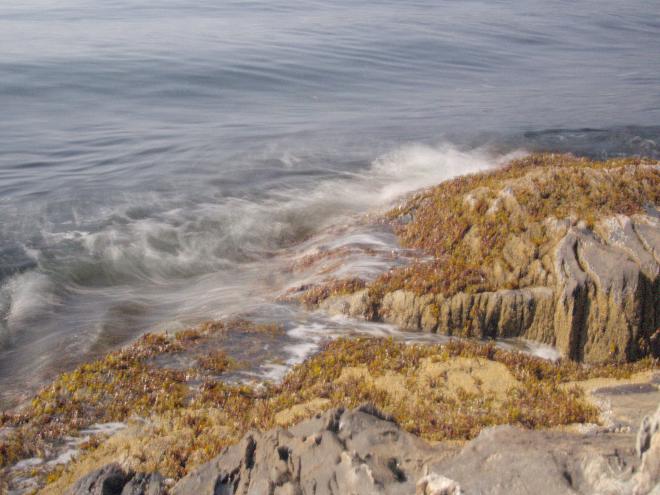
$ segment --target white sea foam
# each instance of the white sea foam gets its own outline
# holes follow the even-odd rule
[[[535,356],[539,357],[543,359],[549,360],[554,362],[560,359],[562,355],[560,351],[554,347],[536,342],[526,341],[528,352]]]
[[[492,168],[516,155],[494,156],[483,150],[463,151],[449,145],[432,146],[411,144],[382,156],[361,172],[344,174],[272,190],[268,195],[252,198],[226,197],[213,202],[207,199],[182,207],[178,204],[168,209],[166,201],[152,200],[152,206],[146,206],[143,214],[134,219],[130,212],[141,207],[130,202],[119,211],[122,221],[112,221],[98,231],[74,230],[43,235],[51,244],[72,243],[82,249],[81,258],[97,265],[108,276],[121,280],[132,278],[166,284],[169,279],[203,274],[226,268],[230,264],[257,260],[264,255],[297,242],[328,226],[345,221],[350,216],[388,205],[401,195],[454,176]]]
[[[435,147],[418,144],[410,144],[376,159],[369,172],[383,177],[383,184],[379,189],[378,200],[384,203],[392,201],[401,196],[414,190],[430,186],[456,176],[474,173],[498,166],[524,154],[523,152],[516,152],[500,156],[495,156],[485,150],[462,151],[451,145],[445,144]]]
[[[399,196],[460,174],[489,169],[514,156],[495,156],[484,150],[463,151],[449,145],[432,146],[411,144],[385,154],[360,168],[323,172],[320,177],[304,175],[278,184],[255,195],[220,195],[202,184],[197,198],[175,193],[170,197],[157,193],[125,196],[115,208],[75,209],[75,219],[56,228],[47,223],[42,226],[43,245],[30,246],[30,257],[38,262],[38,267],[8,279],[0,291],[0,309],[5,335],[28,330],[34,335],[24,338],[24,348],[15,353],[16,365],[35,362],[34,355],[44,367],[59,360],[47,353],[53,344],[83,358],[90,348],[99,351],[98,345],[116,345],[130,339],[132,333],[158,328],[174,328],[199,319],[218,318],[234,313],[256,310],[289,287],[315,281],[316,273],[292,273],[286,268],[295,256],[325,249],[349,248],[349,255],[337,260],[334,275],[373,278],[396,263],[387,251],[396,249],[396,240],[391,233],[365,229],[359,219],[363,214],[390,206]],[[344,332],[336,321],[333,328],[311,326],[291,333],[296,344],[288,350],[287,366],[299,362],[317,349],[324,338]],[[302,158],[280,149],[286,169],[304,168]],[[363,331],[387,335],[391,330],[371,325]],[[375,256],[362,256],[361,248],[383,252]],[[28,325],[31,318],[40,318],[40,325]],[[35,375],[36,365],[31,365],[28,372]],[[29,338],[39,343],[32,350]]]
[[[22,322],[25,322],[31,318],[37,316],[46,309],[51,309],[59,304],[59,299],[56,293],[56,287],[47,275],[34,271],[30,271],[14,276],[7,280],[0,289],[0,311],[9,330],[18,328]]]

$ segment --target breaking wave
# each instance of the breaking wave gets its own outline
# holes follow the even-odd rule
[[[0,374],[8,366],[26,367],[35,352],[40,352],[41,370],[59,362],[63,353],[84,358],[122,343],[151,328],[177,328],[192,321],[252,310],[295,281],[277,272],[288,249],[303,242],[308,250],[326,243],[374,243],[395,242],[369,232],[352,232],[343,240],[334,238],[336,232],[322,234],[327,228],[348,225],[365,212],[387,206],[402,195],[450,177],[494,167],[520,153],[496,156],[485,150],[464,151],[450,145],[432,146],[411,143],[347,171],[340,166],[310,175],[294,166],[301,159],[288,152],[286,174],[291,180],[280,180],[270,188],[258,183],[258,192],[219,195],[210,187],[201,185],[186,195],[125,195],[120,203],[87,211],[80,205],[73,205],[75,219],[41,222],[27,211],[19,223],[39,230],[23,232],[21,256],[30,258],[34,264],[0,281],[0,345],[11,351],[0,364]]]

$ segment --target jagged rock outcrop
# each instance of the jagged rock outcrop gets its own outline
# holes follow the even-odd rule
[[[585,434],[553,431],[531,431],[507,425],[487,429],[461,449],[447,444],[430,445],[404,430],[372,407],[364,406],[352,411],[334,409],[286,430],[277,429],[264,433],[253,432],[209,462],[182,479],[169,491],[170,495],[264,494],[283,495],[361,494],[434,495],[519,495],[533,493],[553,494],[656,495],[660,492],[660,408],[644,420],[637,436],[637,450],[633,447],[630,435],[599,431]],[[114,463],[91,473],[76,483],[69,495],[125,495],[130,494],[159,495],[165,493],[161,479],[157,474],[137,476],[127,475]]]
[[[420,261],[415,266],[394,270],[361,291],[320,301],[319,306],[327,311],[389,322],[405,329],[481,338],[522,337],[555,346],[567,357],[584,362],[632,361],[648,355],[660,356],[660,214],[655,207],[660,189],[660,167],[656,164],[603,168],[585,160],[560,167],[523,167],[474,178],[470,181],[446,184],[412,199],[394,218],[406,218],[405,224],[398,227],[406,244],[435,254],[434,262]],[[566,194],[572,180],[582,184],[582,189]],[[619,199],[609,199],[623,190]],[[581,206],[582,194],[588,198]]]
[[[167,494],[163,478],[159,473],[148,474],[141,474],[127,473],[117,464],[108,464],[90,473],[76,482],[72,488],[67,491],[66,495],[163,495]]]
[[[637,437],[637,455],[641,458],[642,462],[639,471],[633,479],[633,491],[634,495],[642,495],[648,493],[652,495],[656,495],[660,494],[660,405],[654,415],[645,417],[640,427]]]
[[[180,481],[172,490],[172,495],[228,493],[235,494],[312,494],[321,495],[358,493],[364,495],[414,493],[416,480],[422,477],[422,468],[427,459],[435,457],[433,449],[420,439],[403,431],[394,423],[372,408],[363,407],[353,411],[337,409],[286,430],[279,429],[264,433],[250,433],[237,445],[226,450],[223,454]]]

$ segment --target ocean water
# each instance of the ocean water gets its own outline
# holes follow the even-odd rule
[[[568,151],[598,157],[634,154],[660,158],[660,4],[654,0],[514,1],[475,0],[353,1],[264,0],[246,1],[176,0],[5,0],[0,8],[0,408],[15,404],[56,373],[129,341],[147,330],[180,328],[196,321],[240,313],[278,318],[290,325],[288,350],[292,363],[313,350],[326,331],[332,334],[351,324],[300,315],[288,306],[273,303],[274,296],[301,281],[285,267],[294,254],[329,246],[369,245],[385,250],[395,247],[391,234],[359,224],[361,213],[385,208],[404,193],[459,174],[483,170],[520,153],[536,150]],[[369,276],[386,266],[386,262],[355,260],[349,271]]]

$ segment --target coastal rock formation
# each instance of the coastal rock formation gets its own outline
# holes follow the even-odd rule
[[[117,464],[110,464],[93,471],[75,483],[67,493],[67,495],[165,495],[166,491],[163,478],[158,473],[148,474],[141,474],[127,473]]]
[[[632,361],[648,355],[660,357],[660,213],[656,208],[660,193],[660,166],[656,163],[610,161],[595,162],[562,155],[537,155],[492,173],[457,179],[418,194],[390,214],[403,245],[433,256],[388,273],[354,293],[335,294],[319,302],[319,307],[327,311],[393,323],[405,329],[479,338],[523,337],[555,346],[567,357],[584,362]]]
[[[642,460],[640,468],[634,479],[634,495],[642,495],[646,493],[650,493],[656,495],[660,494],[660,406],[654,415],[645,417],[640,427],[637,438],[637,454]]]
[[[554,431],[531,431],[507,425],[487,429],[461,449],[447,444],[430,445],[406,431],[371,406],[363,406],[354,410],[333,409],[288,429],[275,429],[265,433],[251,432],[238,443],[182,479],[168,492],[172,495],[259,494],[335,494],[458,495],[465,494],[512,495],[532,493],[557,494],[580,494],[657,495],[660,491],[660,406],[653,416],[645,418],[639,431],[636,450],[632,447],[629,435],[601,432],[584,434]],[[111,464],[91,473],[75,484],[69,495],[159,495],[166,492],[158,475],[127,476],[117,465]]]
[[[372,408],[363,407],[353,411],[336,409],[286,430],[278,429],[269,432],[248,434],[239,444],[228,449],[218,457],[179,482],[172,491],[172,495],[225,493],[242,494],[260,493],[285,494],[312,494],[323,495],[357,493],[365,495],[414,493],[416,480],[422,477],[422,468],[427,460],[439,456],[424,441],[402,430],[393,422]]]

